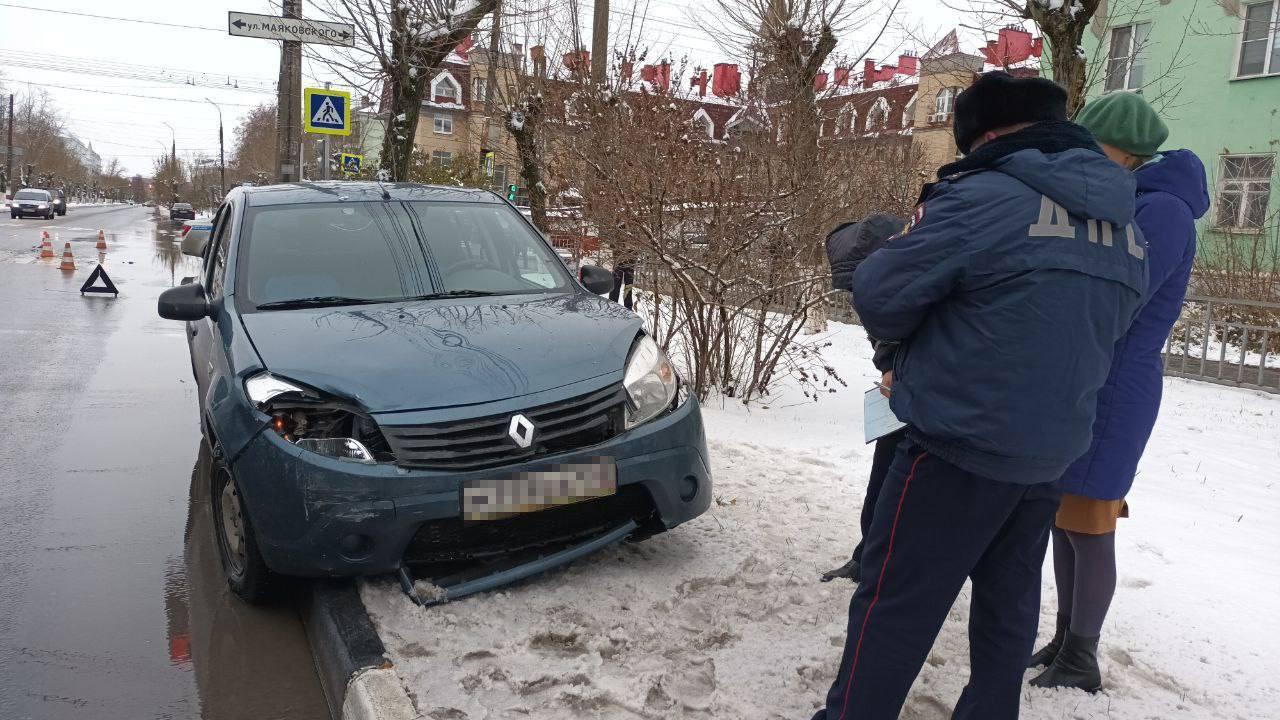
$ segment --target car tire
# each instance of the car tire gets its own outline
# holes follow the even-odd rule
[[[261,556],[254,531],[233,474],[223,461],[221,451],[215,450],[212,461],[210,483],[214,538],[228,586],[233,593],[250,604],[263,604],[272,599],[278,579],[266,565]]]

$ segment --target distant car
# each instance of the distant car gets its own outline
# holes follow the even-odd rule
[[[10,207],[11,218],[15,219],[28,216],[41,217],[51,220],[55,217],[57,211],[54,207],[52,194],[48,190],[28,188],[18,191]]]
[[[159,315],[186,323],[202,429],[213,452],[212,517],[223,571],[233,592],[251,602],[264,598],[273,574],[332,577],[407,571],[408,565],[500,560],[519,564],[489,577],[496,584],[561,563],[628,535],[643,537],[673,528],[707,511],[713,494],[699,406],[638,316],[598,296],[613,286],[610,271],[584,264],[579,281],[564,268],[542,236],[507,203],[488,191],[436,186],[347,182],[232,189],[217,213],[209,242],[183,248],[205,260],[199,277],[159,295]]]
[[[149,200],[147,200],[143,202],[143,206],[148,208],[154,206],[153,202]]]
[[[196,216],[193,206],[189,203],[174,203],[170,208],[170,219],[174,221],[181,220],[194,220]]]
[[[51,190],[52,200],[52,204],[58,216],[65,216],[67,212],[67,205],[65,199],[65,194],[63,190]]]

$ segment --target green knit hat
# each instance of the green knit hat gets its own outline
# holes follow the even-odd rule
[[[1139,94],[1128,92],[1113,92],[1088,103],[1077,115],[1075,122],[1091,131],[1099,141],[1138,156],[1154,156],[1169,135],[1168,128],[1155,111]]]

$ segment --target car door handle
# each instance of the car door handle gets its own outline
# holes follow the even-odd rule
[[[191,325],[189,328],[190,336],[194,337],[198,335],[199,329],[197,326]]]

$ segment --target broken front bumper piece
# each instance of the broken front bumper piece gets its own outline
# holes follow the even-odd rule
[[[415,579],[407,566],[402,565],[397,572],[402,589],[416,604],[426,607],[444,603],[477,593],[488,591],[532,576],[583,557],[624,539],[637,529],[636,521],[628,521],[602,535],[551,553],[509,558],[459,573],[431,579]]]

